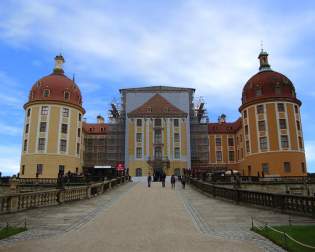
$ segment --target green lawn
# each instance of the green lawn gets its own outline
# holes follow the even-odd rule
[[[0,229],[0,239],[4,239],[5,238],[19,233],[28,230],[25,228],[9,227],[4,228]]]
[[[273,228],[286,233],[296,240],[302,243],[315,247],[315,225],[297,225],[293,226],[274,226]],[[311,251],[315,252],[315,249],[306,248],[288,239],[289,238],[285,239],[283,235],[273,231],[269,228],[265,228],[261,230],[254,228],[254,231],[262,235],[271,240],[275,243],[289,251],[298,252],[307,252]]]

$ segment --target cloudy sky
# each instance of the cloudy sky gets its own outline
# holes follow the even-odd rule
[[[273,69],[282,73],[292,80],[295,85],[298,97],[302,100],[302,115],[307,161],[309,171],[315,172],[315,112],[314,108],[315,88],[314,66],[315,60],[315,1],[217,1],[195,0],[123,1],[109,0],[99,1],[95,0],[83,1],[74,0],[60,1],[38,0],[18,1],[2,0],[0,4],[0,100],[0,171],[4,174],[18,173],[21,148],[24,113],[22,106],[26,102],[30,88],[37,79],[50,73],[54,64],[53,59],[56,54],[62,53],[66,59],[65,70],[67,75],[71,77],[75,74],[75,78],[82,91],[87,121],[94,122],[98,113],[107,116],[108,103],[119,97],[118,88],[153,85],[171,85],[197,88],[196,95],[206,99],[208,112],[211,121],[215,121],[220,113],[226,113],[229,121],[237,120],[243,84],[258,70],[258,56],[261,40],[270,55],[270,62]]]

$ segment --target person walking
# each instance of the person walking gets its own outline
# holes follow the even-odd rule
[[[164,172],[161,177],[162,187],[165,187],[166,174]]]
[[[149,172],[147,179],[148,185],[148,187],[151,187],[152,178]]]
[[[171,177],[171,183],[172,189],[175,189],[175,185],[176,179],[175,181],[175,176],[174,173]]]
[[[182,176],[181,182],[182,184],[182,188],[185,189],[186,180],[185,176]]]

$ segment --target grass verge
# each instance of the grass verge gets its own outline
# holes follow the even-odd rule
[[[27,230],[26,228],[18,227],[6,227],[1,229],[0,230],[0,239],[3,239],[17,234],[23,232]]]
[[[267,238],[272,241],[276,244],[289,251],[296,252],[315,252],[315,249],[308,248],[301,245],[284,236],[284,235],[274,231],[266,227],[260,230],[260,229],[253,227],[253,231]],[[315,247],[315,225],[296,225],[294,226],[273,226],[273,228],[286,233],[293,238],[301,243],[309,245]]]

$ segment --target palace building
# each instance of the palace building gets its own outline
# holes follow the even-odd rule
[[[194,102],[195,89],[165,86],[157,86],[120,89],[121,103],[119,107],[115,104],[111,104],[109,122],[105,123],[103,116],[98,116],[96,124],[84,121],[85,110],[82,106],[82,97],[78,85],[64,74],[63,68],[64,58],[60,55],[55,57],[55,68],[51,74],[38,80],[31,89],[28,102],[24,105],[25,119],[20,173],[20,177],[29,178],[39,177],[46,178],[55,178],[60,173],[70,172],[79,174],[88,169],[122,166],[128,170],[131,176],[147,176],[147,174],[180,174],[183,169],[189,169],[197,171],[236,170],[246,176],[303,176],[307,174],[300,109],[301,103],[296,96],[294,85],[286,76],[271,69],[268,60],[268,55],[263,49],[258,56],[260,64],[259,71],[246,82],[242,92],[242,102],[239,108],[240,116],[235,122],[226,122],[226,117],[223,113],[216,122],[208,122],[204,102]]]

